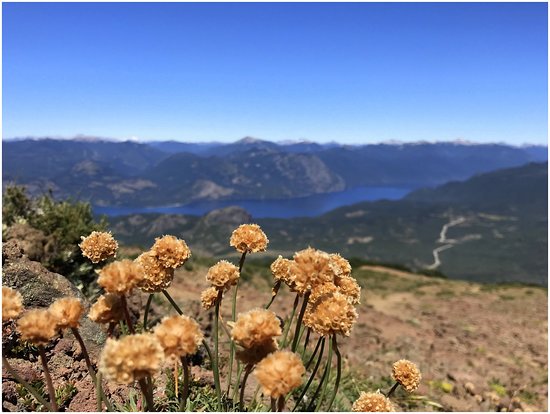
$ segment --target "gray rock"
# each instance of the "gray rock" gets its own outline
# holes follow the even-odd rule
[[[3,245],[2,257],[4,262],[3,269],[3,284],[18,291],[22,296],[25,309],[49,307],[56,299],[69,296],[78,298],[83,302],[86,316],[91,305],[80,291],[66,278],[59,274],[48,271],[41,263],[32,261],[24,254],[16,241],[12,239]],[[105,336],[99,325],[89,319],[85,316],[82,320],[79,331],[91,353],[105,342]]]

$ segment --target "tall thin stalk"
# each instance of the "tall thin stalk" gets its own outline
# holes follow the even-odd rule
[[[38,349],[42,365],[49,395],[51,406],[53,411],[59,411],[59,409],[56,401],[55,392],[49,370],[47,365],[47,361],[45,351],[42,345],[38,345]]]
[[[213,372],[219,411],[222,411],[222,398],[220,382],[219,373],[219,317],[220,307],[221,301],[222,291],[219,291],[218,296],[215,307],[215,317],[213,329],[214,343],[214,354],[212,362],[213,364]]]
[[[245,368],[244,376],[243,379],[240,392],[239,405],[239,411],[244,411],[244,394],[247,380],[249,375],[252,370],[253,366],[252,364],[247,364]]]
[[[38,391],[17,374],[17,373],[11,366],[6,358],[2,354],[2,364],[14,378],[17,382],[21,384],[24,388],[32,394],[37,401],[43,405],[43,406],[51,411],[56,411],[52,407],[52,405],[43,398]]]
[[[101,382],[98,383],[96,376],[96,373],[93,367],[88,353],[84,342],[79,332],[78,328],[71,328],[71,331],[77,340],[79,344],[84,358],[87,366],[88,371],[93,382],[96,387],[96,391],[104,402],[106,406],[109,411],[113,411],[113,408],[109,400],[104,393],[104,391]]]
[[[392,395],[399,385],[399,384],[400,383],[396,382],[385,396],[388,398]]]
[[[97,393],[96,395],[96,399],[97,411],[102,412],[103,410],[102,397],[102,393]],[[101,387],[102,376],[101,372],[98,372],[96,379],[96,389],[100,389],[98,388]],[[112,410],[113,409],[109,410],[112,411]]]
[[[234,407],[236,401],[239,388],[239,383],[240,385],[243,371],[243,366],[239,364],[238,369],[237,376],[233,385],[233,392],[232,397],[233,405]]]
[[[308,327],[307,330],[305,339],[304,344],[301,355],[302,355],[302,360],[305,356],[305,353],[308,345],[311,333],[311,328]]]
[[[266,306],[265,305],[265,309],[269,309],[278,293],[279,290],[282,282],[280,281],[282,280],[277,280],[272,289],[272,295],[270,300]]]
[[[182,396],[180,402],[180,411],[186,411],[187,400],[189,395],[189,388],[190,376],[189,369],[188,360],[186,356],[182,356],[181,359],[183,370],[184,377],[183,378],[184,382],[183,383],[183,391]]]
[[[166,290],[162,290],[162,292],[169,302],[179,315],[183,315],[183,312],[174,300]]]
[[[135,332],[131,318],[129,313],[128,306],[126,298],[124,294],[119,295],[121,298],[123,310],[124,315],[128,329],[131,334],[135,334]]]
[[[154,293],[150,293],[148,297],[144,311],[143,327],[143,331],[146,332],[147,330],[148,317],[150,308],[154,295]]]
[[[327,359],[327,362],[325,366],[322,377],[312,397],[307,409],[309,412],[313,411],[313,407],[318,394],[321,390],[321,388],[325,382],[326,379],[329,372],[329,367],[331,362],[332,356],[332,343],[333,342],[329,341],[329,347]]]
[[[152,392],[145,378],[142,378],[138,380],[139,385],[146,403],[146,409],[148,412],[152,412],[156,411],[154,406],[154,402]]]
[[[302,305],[297,321],[291,350],[295,353],[297,346],[300,334],[301,326],[303,318],[308,302],[309,297],[311,292],[307,292],[304,296]]]
[[[235,354],[235,345],[231,338],[229,338],[230,342],[230,348],[229,367],[227,393],[228,395],[230,390],[231,385],[233,365]],[[232,305],[232,321],[236,321],[236,308],[238,293],[239,281],[238,279],[234,291]],[[242,253],[239,263],[239,275],[241,275],[245,260],[247,252],[246,251]]]
[[[318,351],[322,341],[323,343],[324,341],[324,337],[321,336],[317,342],[316,346],[314,349],[314,351],[305,366],[306,370],[309,369],[310,366],[316,355],[317,351]]]
[[[290,317],[289,318],[288,322],[285,324],[282,342],[281,343],[281,348],[284,348],[286,345],[286,343],[289,331],[292,324],[297,307],[299,302],[300,296],[297,294],[295,299],[294,302]]]
[[[337,374],[333,391],[327,410],[328,411],[330,411],[333,403],[337,394],[340,383],[341,377],[341,373],[342,359],[341,354],[338,348],[336,334],[333,334],[332,339],[332,341],[333,347],[337,357]]]
[[[314,353],[310,359],[306,368],[307,369],[309,365],[315,356],[320,344],[320,350],[318,358],[314,368],[307,382],[294,407],[293,411],[296,411],[303,398],[306,394],[317,372],[321,362],[324,350],[325,342],[325,337],[320,337],[316,347]]]
[[[324,382],[319,400],[316,406],[316,412],[317,410],[318,412],[321,407],[325,397],[327,389],[328,384],[330,381],[330,377],[332,362],[333,346],[333,342],[329,340],[329,351],[327,360],[326,371],[327,375],[326,376],[325,382]]]

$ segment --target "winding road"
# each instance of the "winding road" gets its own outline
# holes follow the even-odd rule
[[[463,217],[459,217],[455,219],[451,219],[448,223],[444,224],[441,230],[439,239],[436,242],[445,244],[434,249],[432,253],[434,258],[434,262],[426,268],[432,270],[438,268],[441,264],[439,253],[452,247],[456,244],[464,240],[447,239],[447,232],[449,228],[465,222],[467,218]]]

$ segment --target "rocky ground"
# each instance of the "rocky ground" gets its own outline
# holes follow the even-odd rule
[[[411,397],[400,391],[394,396],[402,411],[547,411],[547,290],[535,287],[486,285],[426,277],[385,268],[364,266],[352,272],[363,288],[358,321],[350,337],[339,341],[345,360],[345,377],[339,409],[348,409],[359,391],[385,390],[390,384],[391,363],[404,357],[416,362],[423,373],[422,385]],[[95,411],[95,395],[77,344],[68,336],[53,341],[48,350],[53,378],[57,388],[67,395],[63,409],[67,411]],[[38,264],[22,257],[15,246],[4,243],[4,284],[20,289],[23,280],[28,286],[23,296],[26,306],[46,306],[57,297],[75,293],[73,288],[57,275],[48,272]],[[207,335],[211,332],[212,312],[205,312],[200,305],[200,292],[208,286],[205,280],[207,265],[192,259],[193,266],[178,270],[169,291],[185,313],[198,319]],[[245,262],[246,279],[241,282],[238,297],[238,312],[265,305],[271,296],[269,272]],[[3,411],[21,411],[37,408],[14,382],[12,376],[4,368],[2,374]],[[41,379],[41,370],[32,351],[24,357],[13,352],[5,352],[10,362],[21,376],[31,382]],[[271,309],[283,318],[290,313],[294,298],[286,288],[282,288]],[[92,359],[96,358],[103,336],[101,330],[85,321],[86,331],[84,335],[90,346]],[[156,294],[150,319],[152,323],[173,312],[161,295]],[[199,357],[192,370],[195,379],[211,385],[212,373],[201,367]],[[115,402],[122,402],[120,395],[127,395],[128,389],[109,385],[106,390]],[[14,350],[9,341],[13,326],[3,326],[3,349]],[[222,317],[226,322],[231,314],[230,304],[231,294],[227,294],[222,307]],[[147,296],[137,294],[132,301],[136,317]],[[247,397],[251,397],[256,385],[251,375]],[[40,295],[37,290],[39,286],[47,286],[48,296]],[[222,334],[222,351],[227,346],[227,338]],[[224,390],[226,377],[224,371],[222,378]]]

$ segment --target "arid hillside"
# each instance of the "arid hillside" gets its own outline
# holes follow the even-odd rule
[[[391,364],[402,357],[417,362],[423,373],[422,385],[417,392],[409,396],[400,390],[395,397],[403,410],[432,411],[547,411],[547,289],[535,287],[496,285],[486,285],[421,276],[381,267],[364,266],[352,272],[363,287],[358,321],[350,337],[341,341],[348,379],[345,383],[344,394],[350,398],[338,401],[340,410],[348,410],[359,391],[368,387],[372,390],[378,387],[387,390],[390,384]],[[207,313],[200,308],[200,293],[207,285],[204,279],[207,267],[195,266],[193,270],[179,270],[170,291],[177,301],[185,303],[189,313],[195,312],[205,325],[209,324]],[[242,283],[239,292],[238,311],[245,311],[253,307],[265,305],[270,297],[270,281],[267,273],[254,266],[245,264],[245,276],[249,279]],[[283,316],[288,315],[292,306],[293,296],[286,288],[282,288],[271,309]],[[224,302],[223,317],[228,318],[231,313],[229,300]]]

